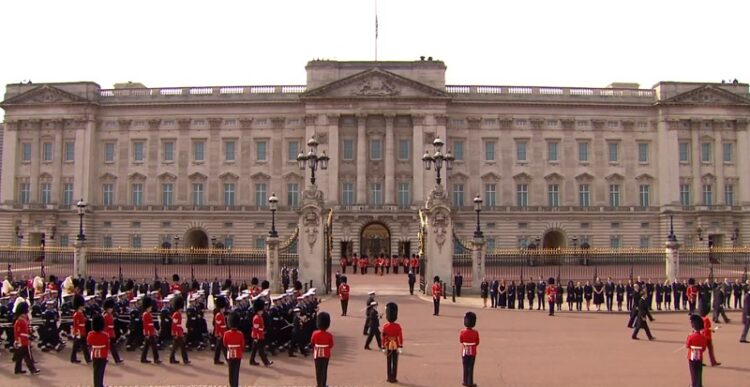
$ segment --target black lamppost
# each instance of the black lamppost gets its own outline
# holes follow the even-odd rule
[[[481,208],[483,201],[479,195],[477,194],[473,200],[474,204],[474,209],[476,213],[476,229],[474,233],[474,237],[477,238],[483,238],[483,232],[481,231],[480,224],[480,216]]]
[[[318,141],[312,136],[307,143],[309,150],[306,156],[302,151],[298,154],[297,159],[300,170],[305,170],[306,166],[310,168],[311,174],[310,181],[313,186],[315,183],[315,173],[319,165],[322,170],[326,170],[330,159],[323,150],[321,155],[317,154]]]
[[[80,242],[85,241],[86,239],[84,232],[83,225],[83,219],[85,214],[85,210],[87,206],[88,205],[84,202],[82,198],[77,202],[77,206],[79,218],[79,233],[76,239]]]
[[[277,238],[278,237],[278,233],[276,229],[275,228],[275,213],[277,209],[278,199],[275,194],[276,193],[272,193],[268,200],[270,209],[272,216],[272,220],[271,231],[269,232],[269,236],[273,238]]]
[[[714,279],[713,260],[711,256],[711,250],[713,246],[710,236],[706,238],[707,240],[707,251],[709,266],[709,281],[712,286]],[[700,241],[704,241],[703,234],[703,229],[699,226],[697,230],[698,238]]]
[[[733,245],[734,249],[735,248],[738,246],[739,240],[739,232],[740,232],[739,228],[735,228],[733,231],[732,237],[731,238]]]
[[[430,170],[432,165],[434,164],[436,173],[436,181],[437,185],[440,185],[442,180],[440,173],[443,165],[443,161],[445,161],[445,166],[446,170],[451,170],[453,166],[454,157],[448,149],[445,155],[441,151],[444,143],[438,136],[433,142],[434,152],[432,155],[426,150],[422,158],[425,170]]]
[[[673,215],[670,215],[670,229],[669,233],[667,237],[667,241],[672,243],[676,243],[677,242],[677,238],[675,232],[674,234],[673,219]],[[699,227],[699,233],[701,232]]]

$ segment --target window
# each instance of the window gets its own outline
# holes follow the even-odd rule
[[[548,150],[547,148],[547,157],[548,161],[553,162],[557,162],[558,160],[558,142],[556,141],[551,141],[547,143]]]
[[[732,163],[733,161],[733,144],[731,143],[723,143],[723,159],[724,163]]]
[[[267,207],[267,187],[266,183],[256,183],[255,186],[255,205],[260,208]]]
[[[257,141],[256,144],[256,161],[267,161],[267,142],[265,141]]]
[[[679,162],[682,163],[689,163],[690,159],[690,143],[688,142],[680,142],[678,146],[679,146]]]
[[[680,184],[680,201],[682,206],[690,206],[691,204],[691,195],[690,184]]]
[[[59,238],[59,246],[62,247],[68,247],[69,245],[69,236],[67,235],[60,235]]]
[[[460,208],[464,206],[464,184],[453,184],[453,190],[452,203],[454,207]]]
[[[231,162],[236,160],[236,142],[233,140],[227,140],[224,144],[225,161]]]
[[[525,141],[517,141],[516,144],[516,158],[518,162],[523,162],[527,161],[527,142]]]
[[[142,247],[142,243],[141,236],[137,234],[131,236],[131,247],[137,249]]]
[[[225,236],[223,241],[224,247],[225,248],[227,249],[234,248],[234,237],[230,235],[226,235],[228,236]]]
[[[704,184],[703,187],[703,203],[705,206],[709,206],[713,205],[713,188],[711,184]]]
[[[382,143],[381,139],[374,138],[370,140],[370,159],[373,160],[381,160],[382,158]]]
[[[381,183],[372,183],[371,186],[371,204],[377,206],[382,205],[383,201],[382,192],[382,188]]]
[[[50,183],[43,183],[41,184],[40,195],[40,203],[45,205],[51,203],[52,191],[52,187]]]
[[[299,183],[288,183],[287,186],[287,205],[292,208],[297,208],[299,205]]]
[[[192,186],[192,204],[196,206],[202,206],[204,203],[204,187],[203,183],[193,183]]]
[[[163,161],[168,162],[173,162],[174,160],[174,142],[172,141],[167,141],[163,143]]]
[[[235,204],[236,191],[235,190],[235,184],[233,183],[225,183],[224,186],[224,205],[227,206],[234,206]]]
[[[589,160],[589,143],[587,142],[579,142],[578,145],[578,150],[579,162],[588,162]]]
[[[401,208],[408,208],[411,204],[410,184],[406,182],[401,182],[398,186],[398,206]]]
[[[641,207],[645,208],[650,206],[650,185],[646,184],[643,184],[639,186],[639,201],[640,207]]]
[[[580,184],[579,187],[579,206],[582,207],[589,207],[590,205],[590,188],[588,184]]]
[[[485,184],[484,200],[484,204],[486,208],[494,208],[496,205],[496,184]]]
[[[136,162],[140,162],[144,161],[144,142],[140,141],[138,141],[133,143],[133,160]]]
[[[618,208],[620,205],[621,200],[620,193],[620,185],[618,184],[610,184],[609,189],[609,203],[610,207],[614,208]]]
[[[29,162],[31,161],[32,153],[32,148],[30,143],[22,143],[22,161],[25,162]]]
[[[102,237],[102,247],[107,248],[112,248],[113,246],[113,240],[111,236],[107,235]]]
[[[204,161],[205,157],[204,153],[205,149],[205,142],[203,141],[195,141],[193,144],[193,157],[194,161],[199,162],[200,162]]]
[[[495,238],[487,238],[486,241],[486,251],[492,251],[496,249],[496,243]]]
[[[644,249],[646,248],[650,248],[650,237],[648,236],[641,236],[640,239],[639,244],[640,248]]]
[[[295,140],[292,140],[288,141],[288,158],[286,158],[290,161],[296,161],[298,156],[300,152],[299,141]]]
[[[43,143],[43,161],[47,162],[51,162],[53,158],[53,150],[52,143],[48,142],[44,142],[46,143]]]
[[[65,151],[64,152],[64,161],[67,162],[74,162],[75,156],[75,143],[73,142],[65,142],[64,147]]]
[[[619,143],[617,142],[612,142],[608,143],[608,159],[610,163],[615,163],[619,161]]]
[[[549,184],[548,187],[548,206],[551,207],[559,207],[560,203],[559,186],[558,184]]]
[[[113,201],[114,189],[113,184],[109,183],[105,184],[103,184],[102,189],[103,196],[102,201],[103,205],[108,206],[109,206],[113,205],[114,199]]]
[[[398,159],[404,161],[409,160],[410,156],[410,141],[407,139],[400,139],[398,143]]]
[[[701,144],[701,161],[704,163],[710,163],[712,159],[711,150],[712,152],[711,145],[713,145],[709,142],[704,142],[702,143]]]
[[[516,205],[523,208],[528,206],[528,185],[526,184],[517,184],[516,201]]]
[[[610,248],[614,248],[616,249],[621,247],[621,238],[619,235],[615,235],[610,237]]]
[[[64,205],[68,205],[68,206],[73,204],[73,184],[71,183],[64,183],[63,186],[63,197],[62,204]]]
[[[114,162],[115,150],[115,144],[113,143],[106,143],[105,145],[104,156],[105,162]]]
[[[354,184],[351,182],[344,182],[342,185],[342,204],[348,206],[355,204],[355,197]]]
[[[453,142],[453,154],[455,158],[456,161],[463,161],[464,159],[464,141],[462,140],[457,140]]]
[[[345,160],[353,160],[354,158],[354,141],[351,139],[344,139],[342,143],[342,159]]]
[[[647,143],[638,143],[638,162],[641,163],[648,163],[649,161],[649,144]]]
[[[143,198],[143,184],[138,183],[136,184],[132,184],[131,189],[131,193],[132,191],[131,197],[132,205],[137,206],[142,206],[143,204],[142,200]]]
[[[30,184],[28,183],[21,183],[20,186],[19,198],[19,202],[22,204],[29,204],[30,200]]]
[[[257,237],[255,240],[255,248],[258,249],[265,249],[266,247],[266,242],[264,237]]]
[[[496,142],[494,141],[485,141],[485,161],[495,161],[495,150]]]
[[[724,188],[725,188],[725,205],[731,206],[735,204],[734,197],[734,188],[733,184],[726,184]]]
[[[165,206],[172,206],[174,202],[173,200],[174,194],[174,187],[172,183],[166,183],[162,184],[162,205]]]

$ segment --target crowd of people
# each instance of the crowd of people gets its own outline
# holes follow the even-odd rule
[[[371,258],[366,255],[358,256],[357,253],[353,253],[350,258],[345,255],[340,258],[340,272],[345,275],[350,266],[353,275],[359,273],[362,275],[368,274],[370,268],[373,267],[375,275],[394,274],[399,274],[400,267],[403,271],[403,275],[411,271],[419,275],[420,265],[420,259],[416,254],[412,254],[410,258],[407,254],[401,257],[395,254],[390,257],[384,254]]]

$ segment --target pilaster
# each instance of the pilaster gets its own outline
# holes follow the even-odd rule
[[[0,185],[0,203],[8,205],[14,201],[17,190],[15,183],[16,173],[18,169],[17,163],[20,158],[16,155],[21,147],[17,140],[19,121],[10,121],[5,122],[4,145],[2,160],[3,167],[1,171]]]
[[[395,204],[395,159],[394,150],[395,146],[394,141],[394,115],[386,115],[385,119],[385,180],[384,189],[385,193],[384,198],[384,205],[391,205]]]
[[[360,205],[365,205],[367,202],[367,173],[368,156],[366,136],[366,125],[367,115],[360,115],[357,117],[358,123],[356,155],[355,158],[357,163],[356,190],[356,203]]]
[[[266,280],[268,280],[270,284],[270,290],[283,293],[285,289],[281,289],[281,284],[279,280],[280,273],[279,270],[279,248],[280,242],[278,237],[269,237],[266,238]]]

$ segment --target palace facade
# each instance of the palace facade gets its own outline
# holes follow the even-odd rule
[[[293,234],[298,222],[297,208],[311,173],[298,168],[297,155],[308,151],[306,143],[313,135],[330,158],[328,169],[316,171],[317,185],[334,214],[334,256],[345,250],[370,254],[416,252],[418,210],[435,184],[435,171],[423,168],[422,156],[439,137],[455,158],[452,170],[442,169],[443,184],[452,201],[456,237],[469,238],[475,228],[474,195],[482,197],[481,225],[489,249],[539,244],[550,248],[587,243],[594,247],[646,247],[664,245],[671,214],[679,242],[689,245],[710,242],[725,246],[741,242],[750,232],[750,144],[748,133],[750,102],[748,84],[661,82],[646,90],[634,84],[613,84],[605,88],[445,85],[445,63],[431,60],[396,62],[345,62],[318,60],[307,63],[307,85],[149,88],[136,83],[120,84],[110,90],[91,82],[8,85],[1,107],[5,110],[0,197],[0,244],[72,244],[78,233],[77,201],[82,198],[88,205],[83,227],[89,244],[101,246],[153,247],[166,243],[202,247],[214,242],[237,247],[262,247],[272,222],[267,199],[274,192],[280,201],[275,223],[282,239]]]

